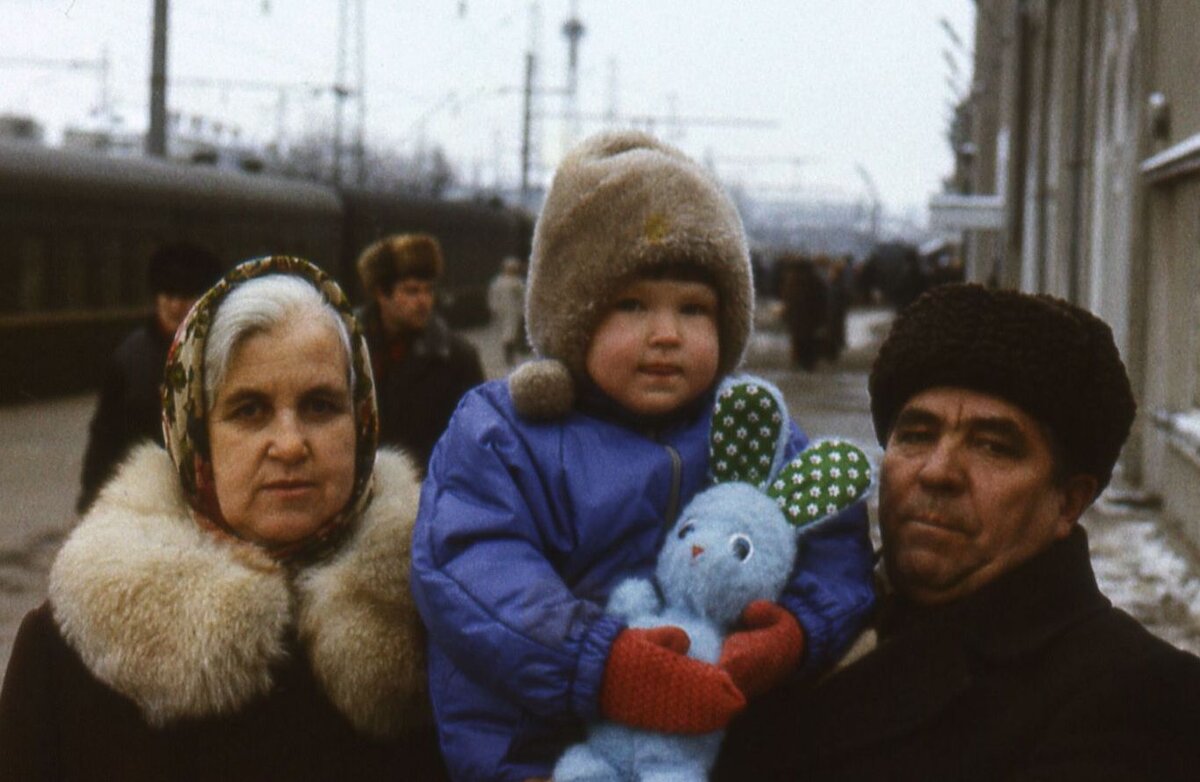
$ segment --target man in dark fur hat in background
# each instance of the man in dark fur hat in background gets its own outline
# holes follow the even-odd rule
[[[454,333],[435,311],[436,289],[445,264],[439,241],[429,234],[397,234],[377,241],[365,249],[357,260],[357,271],[369,303],[358,313],[367,337],[377,389],[381,445],[399,446],[415,458],[423,475],[434,445],[442,434],[463,393],[485,380],[479,352],[464,338]]]
[[[898,317],[876,360],[869,382],[875,431],[884,448],[878,518],[883,546],[880,607],[873,628],[859,641],[854,658],[822,682],[795,681],[757,701],[732,726],[716,776],[728,779],[1010,780],[1015,779],[1194,779],[1200,764],[1200,660],[1159,640],[1111,603],[1097,588],[1080,516],[1106,486],[1135,416],[1135,401],[1109,327],[1087,311],[1052,297],[957,284],[932,289]]]
[[[76,503],[77,512],[83,514],[133,445],[144,440],[151,440],[163,445],[160,388],[168,350],[176,330],[196,300],[219,279],[223,271],[220,259],[206,248],[186,241],[163,245],[150,257],[147,269],[147,283],[153,298],[153,313],[117,347],[106,370],[96,410],[91,421],[81,477],[81,490]]]

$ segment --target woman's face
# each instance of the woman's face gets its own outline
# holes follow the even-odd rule
[[[348,377],[348,358],[334,326],[324,319],[293,319],[278,327],[249,337],[235,347],[223,385],[218,389],[208,425],[216,495],[221,512],[228,524],[245,539],[267,546],[293,543],[313,534],[346,505],[351,495],[355,472],[355,426]]]

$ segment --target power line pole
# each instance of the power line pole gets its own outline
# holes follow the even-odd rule
[[[356,59],[357,83],[356,97],[358,111],[355,148],[355,182],[358,187],[362,187],[365,182],[365,118],[366,114],[365,91],[365,45],[366,41],[365,14],[365,0],[356,0],[357,8],[357,39],[356,43],[357,55]]]
[[[564,153],[572,147],[580,131],[577,89],[578,85],[578,61],[579,43],[585,32],[585,27],[578,15],[578,0],[572,0],[569,17],[562,26],[562,32],[568,43],[568,64],[564,111],[566,118],[563,140],[563,149]]]
[[[167,78],[166,74],[167,60],[168,0],[154,0],[152,31],[152,54],[150,84],[149,124],[146,140],[146,153],[151,156],[165,157],[167,152],[166,119]]]
[[[332,172],[334,185],[340,185],[342,180],[343,132],[345,101],[350,94],[346,84],[347,59],[348,55],[346,39],[349,25],[349,0],[339,0],[339,11],[338,43],[334,92],[335,106]]]
[[[529,201],[529,178],[531,158],[531,144],[533,109],[534,82],[536,62],[534,53],[530,51],[526,53],[525,70],[521,155],[520,190],[520,202],[523,206],[527,206]]]

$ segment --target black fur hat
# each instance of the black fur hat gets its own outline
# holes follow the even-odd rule
[[[162,246],[150,257],[147,269],[147,283],[152,294],[162,293],[184,297],[199,297],[221,278],[223,271],[220,260],[211,252],[202,246],[186,242],[178,242]]]
[[[869,381],[872,414],[878,441],[884,445],[898,413],[910,398],[924,390],[941,386],[965,388],[999,397],[1021,408],[1049,429],[1058,438],[1069,470],[1094,475],[1101,489],[1107,485],[1137,409],[1128,378],[1109,326],[1090,312],[1051,296],[990,289],[976,284],[941,285],[924,294],[897,317],[874,364]]]

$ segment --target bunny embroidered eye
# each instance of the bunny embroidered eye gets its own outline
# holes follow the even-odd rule
[[[678,531],[677,534],[678,539],[684,539],[694,531],[695,527],[694,523],[688,522],[681,526]]]
[[[729,545],[732,552],[739,560],[744,562],[752,556],[753,552],[753,545],[751,539],[745,534],[738,533],[731,536],[729,540]]]

